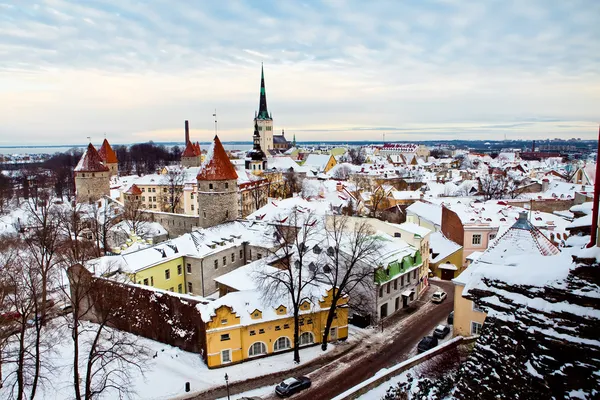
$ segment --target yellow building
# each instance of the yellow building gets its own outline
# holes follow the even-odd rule
[[[265,304],[258,290],[245,290],[230,293],[204,306],[201,312],[206,329],[206,361],[209,368],[219,367],[255,358],[292,350],[294,337],[294,321],[292,309],[284,304],[274,306]],[[304,301],[300,307],[299,341],[301,347],[317,344],[321,342],[330,306],[333,288],[323,292],[323,297]],[[329,335],[331,341],[346,339],[348,335],[348,319],[347,298],[341,298],[339,302]],[[281,300],[287,304],[287,300]]]
[[[430,265],[431,275],[446,280],[451,280],[458,276],[463,270],[462,265],[463,255],[461,246],[448,239],[440,232],[433,232],[430,237],[431,257],[431,261]]]
[[[467,336],[479,334],[486,317],[486,313],[475,305],[472,301],[462,297],[464,286],[464,282],[458,282],[455,278],[454,303],[453,335]]]
[[[179,257],[174,259],[149,266],[129,274],[131,280],[141,285],[151,286],[160,289],[180,293],[192,292],[188,288],[186,282],[186,274],[184,270],[185,266],[184,257]]]

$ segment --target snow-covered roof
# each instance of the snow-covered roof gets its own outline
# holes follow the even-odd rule
[[[427,235],[431,233],[431,230],[413,223],[407,222],[398,225],[394,224],[392,224],[398,227],[398,228],[408,232],[412,233],[421,237],[425,237]]]
[[[440,205],[417,201],[406,208],[407,213],[416,215],[420,218],[424,219],[434,224],[434,225],[441,226],[442,214],[442,209]]]
[[[592,216],[590,213],[579,218],[574,219],[572,222],[567,225],[566,229],[580,228],[583,227],[591,226],[592,224]]]
[[[438,255],[436,257],[432,258],[431,262],[436,263],[440,261],[461,249],[460,245],[448,239],[440,232],[435,232],[430,235],[429,239],[430,243],[430,247],[433,253]]]
[[[394,190],[390,192],[394,200],[408,200],[412,199],[417,200],[421,198],[422,192],[418,190],[414,191],[400,191]]]
[[[327,154],[309,154],[303,164],[304,167],[315,168],[322,170],[325,168],[331,157],[331,155]]]

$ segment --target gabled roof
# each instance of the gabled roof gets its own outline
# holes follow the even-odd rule
[[[229,159],[217,135],[215,136],[214,141],[207,153],[204,161],[197,176],[197,180],[237,180],[238,176],[234,166]]]
[[[76,172],[100,172],[109,171],[109,169],[103,162],[99,154],[93,145],[90,143],[78,163],[74,170]]]
[[[106,138],[104,140],[100,149],[98,153],[103,161],[106,163],[118,163],[118,160],[116,154],[112,148]]]
[[[195,144],[190,141],[188,141],[186,145],[186,147],[181,157],[196,157],[200,155],[200,148],[198,143]]]
[[[132,195],[141,195],[142,193],[141,189],[135,184],[134,184],[124,193]]]

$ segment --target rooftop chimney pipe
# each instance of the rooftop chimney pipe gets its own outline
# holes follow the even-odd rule
[[[189,125],[188,120],[185,120],[185,142],[186,146],[189,141]]]
[[[532,152],[535,152],[535,140],[533,140],[532,147]]]

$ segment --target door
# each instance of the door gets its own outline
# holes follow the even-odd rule
[[[382,305],[380,309],[380,318],[384,318],[387,317],[388,313],[388,310],[387,303],[386,303]]]
[[[399,309],[399,297],[396,297],[395,302],[395,311]]]
[[[450,280],[454,279],[454,271],[452,270],[442,269],[442,273],[441,276],[442,280]]]
[[[408,297],[406,296],[402,296],[403,302],[403,308],[406,308],[408,305]]]

